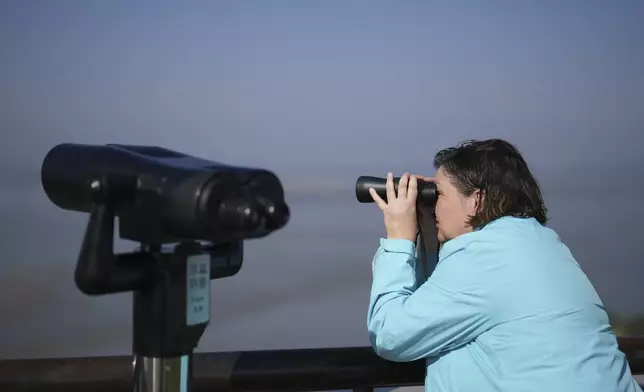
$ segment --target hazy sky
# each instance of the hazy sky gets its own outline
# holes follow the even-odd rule
[[[249,242],[242,272],[234,278],[213,282],[213,319],[199,350],[218,350],[365,345],[370,266],[382,229],[382,219],[374,205],[358,205],[353,194],[355,179],[361,174],[384,175],[388,170],[432,173],[431,158],[438,149],[471,138],[504,137],[520,147],[543,185],[554,228],[571,247],[609,307],[627,315],[644,312],[640,275],[644,273],[641,223],[643,219],[640,145],[644,142],[644,1],[494,1],[476,2],[434,1],[203,1],[181,2],[71,1],[31,2],[6,0],[0,3],[0,125],[5,141],[0,147],[0,209],[3,259],[0,263],[0,357],[122,354],[130,351],[130,294],[99,298],[81,296],[73,283],[73,270],[87,216],[59,210],[46,199],[40,185],[39,167],[48,149],[61,142],[144,144],[162,146],[216,161],[270,168],[284,179],[293,210],[291,224],[267,239]]]

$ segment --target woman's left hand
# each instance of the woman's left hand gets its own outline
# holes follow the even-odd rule
[[[408,172],[402,176],[399,182],[397,196],[395,191],[392,173],[388,173],[387,177],[386,188],[387,200],[386,202],[379,196],[373,188],[368,189],[370,194],[378,206],[383,212],[385,225],[388,239],[406,239],[411,241],[415,241],[417,236],[417,226],[416,203],[418,189],[416,176],[409,176]]]

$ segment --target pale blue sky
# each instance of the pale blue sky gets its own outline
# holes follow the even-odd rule
[[[0,273],[0,310],[11,315],[0,322],[0,356],[122,353],[129,351],[129,297],[85,298],[73,286],[72,273],[86,217],[56,209],[45,197],[39,183],[39,167],[48,149],[60,142],[146,144],[157,145],[232,164],[255,165],[275,170],[285,181],[294,216],[287,228],[266,239],[249,243],[244,269],[236,278],[214,283],[215,320],[206,333],[201,349],[248,349],[367,344],[365,320],[371,258],[383,225],[376,207],[357,204],[352,193],[355,179],[362,174],[383,175],[389,170],[431,172],[431,159],[436,150],[469,138],[504,137],[520,146],[538,176],[553,216],[552,225],[570,245],[609,306],[630,314],[641,310],[641,230],[644,211],[640,201],[644,107],[644,1],[386,1],[216,1],[148,2],[72,0],[43,2],[3,1],[0,5],[0,126],[4,137],[0,157],[4,185],[0,191],[3,260]],[[15,299],[31,304],[31,309],[16,309]],[[265,327],[272,335],[259,333]]]

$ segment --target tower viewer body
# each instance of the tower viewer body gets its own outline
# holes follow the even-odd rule
[[[416,210],[417,176],[402,175],[396,196],[391,173],[387,177],[387,203],[371,190],[372,196],[384,214],[387,237],[381,239],[373,261],[373,279],[368,312],[368,331],[374,349],[381,357],[393,361],[403,362],[425,359],[427,364],[425,387],[428,392],[544,392],[642,392],[631,373],[626,357],[620,350],[602,302],[591,283],[567,247],[555,232],[546,226],[546,211],[538,184],[518,150],[505,140],[472,141],[440,151],[435,158],[436,176],[421,178],[436,183],[438,194],[435,210],[438,239],[441,244],[438,263],[426,282],[417,275],[414,245],[417,231]]]

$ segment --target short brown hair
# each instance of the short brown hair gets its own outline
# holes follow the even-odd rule
[[[489,139],[480,141],[472,140],[461,143],[455,147],[446,148],[435,154],[434,165],[436,169],[442,167],[446,174],[453,182],[457,189],[465,196],[470,196],[476,189],[480,190],[483,196],[477,212],[470,219],[468,224],[475,228],[480,228],[494,220],[504,216],[533,217],[544,226],[547,221],[547,210],[544,204],[539,184],[530,171],[527,164],[518,149],[510,143],[501,139]]]

